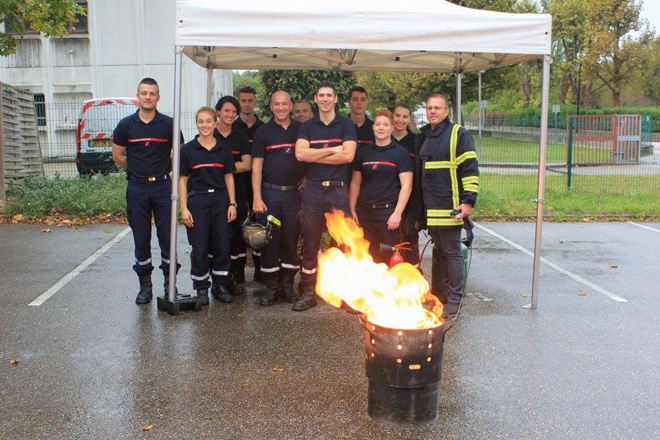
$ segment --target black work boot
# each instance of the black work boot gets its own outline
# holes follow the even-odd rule
[[[214,283],[212,287],[211,293],[214,298],[223,303],[232,303],[234,299],[230,293],[226,286],[218,283]]]
[[[196,291],[197,297],[201,302],[202,305],[209,305],[209,293],[208,289],[197,289]]]
[[[268,273],[264,275],[267,288],[260,301],[260,305],[265,306],[269,306],[274,305],[276,301],[278,296],[278,273]]]
[[[256,255],[253,251],[252,256],[252,257],[254,265],[254,276],[253,280],[259,282],[265,282],[264,277],[262,273],[261,272],[261,255]]]
[[[152,300],[153,294],[152,288],[153,288],[150,274],[145,275],[139,275],[140,289],[135,300],[136,304],[148,304]]]
[[[298,297],[293,286],[294,284],[295,272],[284,269],[281,273],[280,279],[281,281],[280,296],[288,303],[292,304],[298,300]]]
[[[317,301],[313,289],[309,290],[305,290],[302,295],[297,301],[293,303],[292,310],[297,311],[304,311],[308,309],[317,305]]]
[[[449,302],[444,305],[442,317],[445,318],[455,318],[458,313],[460,309],[460,303]]]

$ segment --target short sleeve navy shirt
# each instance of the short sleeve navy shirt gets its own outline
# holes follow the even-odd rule
[[[356,154],[355,166],[362,176],[358,204],[379,205],[397,202],[401,188],[399,177],[400,173],[413,171],[413,164],[406,149],[392,141],[388,146],[381,147],[374,145],[359,149]]]
[[[357,146],[358,149],[363,146],[373,145],[375,141],[375,137],[373,129],[373,121],[366,117],[364,123],[358,127],[356,123]]]
[[[139,118],[139,111],[120,120],[113,133],[113,144],[126,148],[127,164],[127,169],[131,176],[140,179],[145,179],[149,177],[161,177],[170,173],[172,169],[171,156],[173,140],[173,119],[156,111],[154,118],[146,123]]]
[[[298,184],[305,175],[306,169],[305,163],[299,162],[295,156],[295,144],[299,134],[301,123],[292,119],[286,129],[272,119],[257,130],[252,147],[252,157],[264,159],[262,171],[262,182],[280,186],[289,186]]]
[[[231,131],[227,137],[223,136],[217,129],[215,133],[216,138],[223,142],[227,143],[230,147],[234,162],[238,162],[242,161],[242,155],[251,155],[251,148],[247,133],[240,129],[233,126],[232,127]],[[235,179],[235,189],[237,198],[247,196],[245,185],[243,179]]]
[[[243,131],[247,134],[251,146],[252,145],[254,138],[259,127],[261,127],[265,123],[255,115],[256,119],[255,123],[249,128],[247,125],[240,117],[236,119],[232,125],[232,127]]]
[[[180,176],[188,176],[188,191],[215,189],[222,189],[226,188],[224,177],[225,174],[234,172],[235,168],[229,145],[221,141],[216,138],[216,144],[212,149],[208,150],[199,143],[197,137],[182,147],[180,155]]]
[[[352,120],[346,117],[337,114],[333,120],[327,125],[320,120],[318,116],[302,123],[299,134],[299,139],[304,139],[310,142],[310,148],[323,148],[334,147],[342,144],[347,141],[357,141],[356,127]],[[350,164],[334,165],[315,163],[308,163],[306,178],[313,180],[322,180],[345,181]]]

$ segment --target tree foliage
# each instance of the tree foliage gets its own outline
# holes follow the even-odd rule
[[[321,71],[313,70],[292,70],[288,71],[276,70],[267,70],[259,72],[262,85],[262,90],[258,97],[259,104],[263,114],[269,114],[270,95],[276,91],[283,90],[288,92],[294,102],[301,99],[307,100],[313,104],[313,98],[317,84],[321,82],[327,82],[331,83],[335,86],[338,96],[340,106],[348,100],[348,90],[355,85],[355,76],[350,72],[346,72],[335,70],[325,70]]]
[[[47,36],[62,36],[68,34],[68,22],[76,22],[78,16],[84,15],[84,9],[74,0],[0,0],[0,21],[5,23],[5,32],[0,32],[0,57],[15,53],[16,49],[15,37],[25,33],[25,25],[29,24],[31,29],[43,33]]]
[[[617,107],[621,104],[621,92],[627,83],[634,84],[653,57],[652,46],[654,35],[646,21],[640,18],[641,2],[637,0],[602,0],[597,2],[588,0],[554,0],[550,2],[549,11],[553,16],[553,34],[555,41],[555,54],[556,66],[561,73],[560,100],[566,102],[566,94],[570,89],[574,103],[588,107],[594,104],[600,90],[606,88],[610,93],[610,102]]]

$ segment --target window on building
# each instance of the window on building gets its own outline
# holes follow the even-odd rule
[[[69,22],[69,32],[72,34],[88,34],[88,16],[87,18],[88,10],[88,1],[77,1],[78,4],[83,7],[84,11],[84,15],[77,17],[79,21],[75,22]]]
[[[45,94],[34,94],[34,101],[35,109],[37,120],[37,126],[46,126],[46,117]]]

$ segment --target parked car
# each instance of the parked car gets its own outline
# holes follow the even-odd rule
[[[76,163],[79,174],[84,175],[117,171],[118,169],[112,158],[112,136],[117,123],[123,118],[135,112],[138,108],[137,98],[102,98],[86,100],[82,103],[78,123],[76,138]]]

